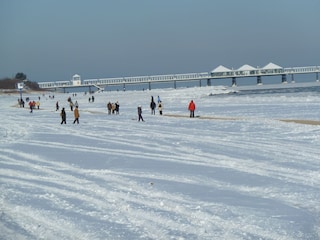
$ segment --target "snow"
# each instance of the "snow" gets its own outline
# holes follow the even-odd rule
[[[0,129],[0,179],[1,185],[0,204],[1,208],[0,239],[209,239],[274,239],[279,240],[306,239],[320,239],[320,160],[320,126],[279,121],[287,119],[320,120],[320,100],[318,92],[298,92],[255,94],[227,94],[230,90],[223,86],[179,89],[157,89],[149,91],[104,92],[95,95],[95,102],[88,103],[89,96],[79,92],[75,98],[70,94],[56,93],[54,99],[49,98],[49,92],[42,96],[40,109],[30,114],[28,108],[20,108],[15,105],[20,94],[1,94],[0,99],[2,119]],[[151,96],[156,97],[160,96],[164,106],[164,116],[151,115],[149,108]],[[72,124],[74,117],[67,104],[68,96],[79,102],[80,124]],[[57,99],[67,109],[67,125],[60,125],[59,112],[54,110]],[[107,115],[106,105],[108,101],[120,103],[120,115]],[[191,119],[188,116],[187,105],[192,98],[197,106],[195,114],[201,117]],[[145,122],[138,122],[136,110],[141,103]],[[37,100],[38,94],[28,94],[31,100]]]
[[[232,70],[228,68],[227,68],[222,65],[219,65],[219,66],[212,70],[211,73],[216,73],[225,72],[229,72]]]
[[[267,70],[282,69],[282,67],[273,63],[270,62],[270,63],[263,67],[262,69]]]
[[[257,69],[247,64],[244,65],[237,69],[237,71],[248,71],[257,70]]]

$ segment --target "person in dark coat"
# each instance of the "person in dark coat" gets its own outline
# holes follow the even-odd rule
[[[154,99],[152,95],[151,100],[150,106],[151,110],[151,114],[154,115],[155,115],[156,102],[155,104]]]
[[[138,121],[142,120],[143,121],[144,121],[142,115],[142,108],[140,104],[137,109],[138,113]]]
[[[62,120],[61,123],[62,125],[63,123],[66,124],[66,113],[64,108],[62,108],[60,115]]]
[[[119,114],[119,108],[120,106],[118,100],[115,104],[115,110],[116,114]]]

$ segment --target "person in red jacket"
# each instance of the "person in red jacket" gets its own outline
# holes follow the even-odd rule
[[[190,119],[192,117],[193,119],[194,115],[194,112],[196,108],[196,106],[194,102],[193,101],[192,99],[189,104],[188,109],[190,112]]]

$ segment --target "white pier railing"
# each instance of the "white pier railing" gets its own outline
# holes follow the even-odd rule
[[[81,84],[73,84],[73,81],[40,82],[38,83],[40,88],[46,89],[74,87],[96,86],[103,87],[108,85],[137,84],[145,83],[166,82],[186,81],[199,80],[206,80],[228,78],[256,77],[266,76],[285,75],[316,73],[317,75],[320,71],[320,66],[309,66],[305,67],[293,67],[287,68],[265,69],[259,69],[239,70],[230,70],[219,72],[210,72],[194,73],[178,74],[160,75],[142,76],[126,77],[110,78],[88,79],[81,81]]]

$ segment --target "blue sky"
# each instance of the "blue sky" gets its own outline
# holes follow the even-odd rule
[[[179,73],[204,72],[209,71],[221,64],[229,68],[238,68],[244,64],[261,67],[270,62],[286,67],[320,65],[320,0],[271,0],[267,1],[243,0],[125,0],[92,0],[88,1],[74,0],[0,0],[0,30],[1,34],[0,55],[0,78],[11,77],[18,72],[24,72],[31,81],[49,81],[68,80],[76,73],[80,74],[82,79]]]

